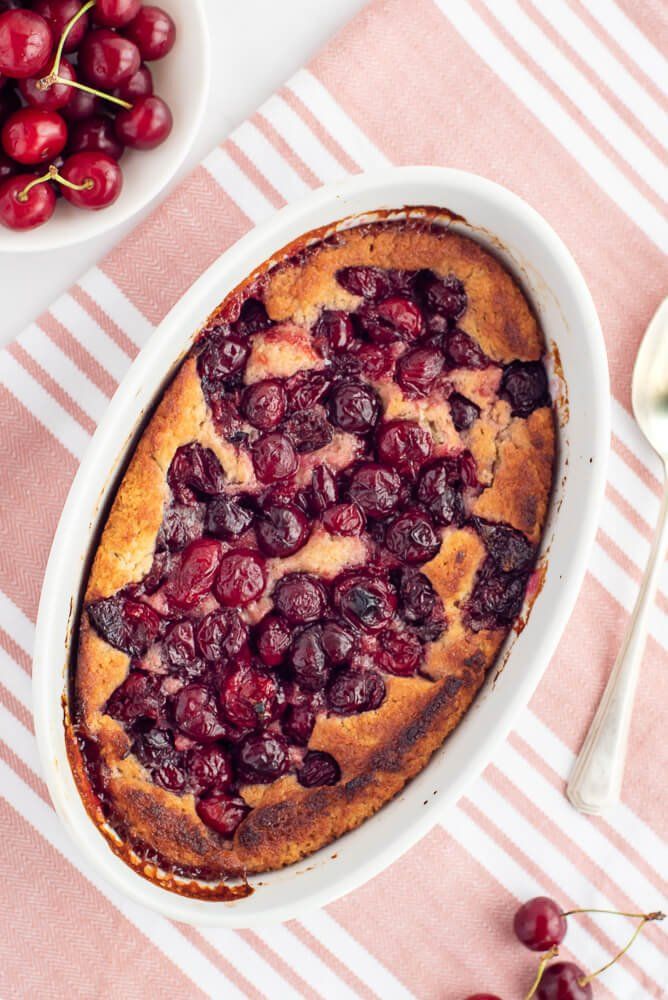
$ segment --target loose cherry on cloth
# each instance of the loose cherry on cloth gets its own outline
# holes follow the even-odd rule
[[[561,943],[566,933],[567,925],[566,918],[556,903],[547,897],[536,897],[519,908],[514,917],[514,931],[519,940],[528,948],[535,951],[543,952]]]

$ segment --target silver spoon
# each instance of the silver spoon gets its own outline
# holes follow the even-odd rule
[[[662,303],[649,324],[639,349],[633,373],[632,388],[632,404],[636,421],[650,444],[662,459],[664,472],[663,495],[655,537],[639,594],[618,655],[597,711],[570,777],[566,794],[575,807],[585,813],[602,814],[619,801],[635,691],[646,638],[647,624],[668,546],[668,297]]]

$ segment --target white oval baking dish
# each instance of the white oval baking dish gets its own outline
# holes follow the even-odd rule
[[[380,872],[423,836],[490,761],[543,674],[574,605],[585,572],[604,488],[609,438],[609,388],[605,348],[593,300],[571,255],[544,219],[516,195],[485,179],[462,171],[431,167],[401,167],[356,177],[322,188],[247,234],[206,271],[165,318],[124,378],[97,430],[74,481],[54,539],[40,602],[34,657],[34,704],[36,732],[46,780],[58,813],[86,860],[129,897],[167,916],[184,922],[237,927],[292,918],[345,894]],[[399,796],[359,828],[297,865],[251,879],[255,892],[230,904],[182,897],[144,879],[117,857],[87,814],[69,768],[64,738],[63,705],[73,625],[91,545],[139,425],[159,397],[161,388],[211,310],[254,269],[300,235],[341,219],[406,206],[440,206],[462,219],[451,224],[497,253],[520,280],[538,315],[554,358],[560,357],[569,398],[561,402],[558,470],[543,548],[546,576],[525,628],[511,640],[503,671],[492,670],[474,705],[430,763]]]

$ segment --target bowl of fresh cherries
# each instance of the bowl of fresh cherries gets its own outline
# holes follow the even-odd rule
[[[159,6],[139,0],[0,0],[0,252],[34,251],[57,248],[96,236],[130,217],[163,191],[189,150],[200,123],[207,95],[209,73],[208,34],[201,0],[159,0]]]

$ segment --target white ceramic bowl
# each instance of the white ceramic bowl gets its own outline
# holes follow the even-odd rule
[[[0,252],[12,253],[46,251],[82,242],[114,228],[138,212],[161,193],[185,158],[198,132],[207,100],[210,78],[209,30],[202,0],[159,0],[159,5],[171,15],[177,27],[177,39],[172,51],[164,58],[149,64],[154,80],[154,92],[165,99],[172,111],[174,122],[172,131],[166,141],[154,150],[146,151],[126,150],[121,161],[124,179],[123,189],[117,201],[107,209],[96,211],[82,211],[60,198],[51,220],[43,226],[24,232],[15,232],[0,226]]]
[[[604,487],[609,435],[609,395],[606,357],[598,318],[588,289],[570,253],[541,216],[511,192],[481,177],[454,170],[425,167],[404,167],[361,176],[319,190],[277,213],[268,223],[250,232],[209,268],[168,315],[129,370],[99,426],[74,481],[56,533],[43,588],[35,643],[34,696],[36,730],[46,779],[56,808],[83,856],[129,897],[179,921],[238,927],[291,918],[350,891],[383,869],[423,836],[489,762],[541,678],[574,605],[584,575]],[[67,667],[55,652],[65,649],[67,663],[72,632],[71,607],[77,608],[87,558],[118,471],[130,450],[133,433],[153,405],[165,380],[209,313],[238,282],[287,243],[306,232],[348,216],[396,206],[443,206],[467,220],[455,226],[495,251],[517,275],[533,303],[551,348],[558,347],[568,388],[568,407],[562,405],[558,471],[543,550],[549,549],[545,582],[524,630],[513,641],[503,672],[492,671],[475,704],[426,768],[391,803],[357,829],[298,865],[252,879],[256,892],[232,904],[196,900],[173,894],[141,878],[113,854],[85,811],[69,769],[65,749],[61,700]]]

